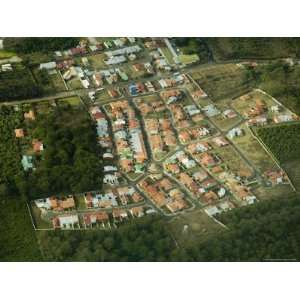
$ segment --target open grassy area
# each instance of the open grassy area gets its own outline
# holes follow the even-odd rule
[[[168,223],[168,227],[173,237],[176,241],[180,247],[184,247],[186,242],[191,242],[191,243],[195,240],[203,242],[216,233],[221,232],[225,229],[223,228],[201,210],[191,212],[187,212],[175,217]],[[184,230],[184,226],[186,225],[188,226],[185,232]]]
[[[94,56],[89,56],[89,61],[92,67],[96,69],[107,68],[109,67],[104,63],[104,59],[106,59],[106,55],[103,53],[99,53],[101,54],[92,55]]]
[[[5,199],[1,198],[0,203],[0,261],[38,261],[42,260],[41,255],[34,231],[25,202],[18,199]]]
[[[226,168],[226,167],[235,174],[239,176],[246,177],[250,177],[254,174],[252,169],[241,156],[240,156],[232,145],[228,145],[228,146],[217,148],[213,151],[219,157],[222,159],[224,167]]]
[[[256,195],[257,199],[264,201],[267,200],[275,200],[285,199],[296,195],[294,191],[289,184],[279,184],[281,185],[276,185],[271,187],[261,186],[260,186],[252,191]]]
[[[240,150],[250,162],[251,162],[258,168],[260,172],[264,172],[278,167],[276,165],[275,163],[270,156],[263,148],[259,143],[252,135],[249,128],[244,124],[239,128],[243,129],[244,135],[239,137],[234,138],[232,141]]]
[[[249,90],[251,86],[251,82],[249,80],[245,69],[240,67],[235,64],[221,64],[219,65],[209,66],[195,71],[191,73],[191,75],[210,97],[215,101],[224,98],[229,97],[233,97],[244,93]]]
[[[173,56],[171,52],[168,47],[164,47],[160,48],[168,63],[170,64],[174,64]]]
[[[67,80],[67,85],[70,90],[82,89],[83,87],[81,82],[79,78],[74,78],[72,79],[68,81]]]
[[[58,104],[66,103],[71,105],[72,106],[77,106],[81,104],[80,98],[77,96],[72,96],[74,97],[69,97],[60,99],[58,100]]]
[[[0,50],[0,59],[6,59],[10,58],[15,55],[16,55],[15,52],[4,50]]]

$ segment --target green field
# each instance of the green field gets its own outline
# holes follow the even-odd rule
[[[77,96],[72,96],[74,97],[69,97],[60,99],[58,100],[58,104],[65,103],[70,104],[72,106],[77,106],[81,104],[80,98]]]
[[[198,210],[199,211],[187,212],[184,214],[174,217],[167,225],[172,236],[178,244],[180,246],[184,247],[186,242],[193,243],[193,241],[197,240],[197,242],[202,242],[206,240],[210,237],[217,233],[224,231],[224,229],[212,219],[202,211]],[[183,231],[186,224],[188,226],[185,232]]]
[[[11,56],[15,56],[15,53],[11,51],[1,50],[0,51],[0,59],[7,59],[13,57]]]
[[[250,89],[251,83],[247,77],[247,73],[245,69],[240,67],[235,64],[221,64],[198,69],[190,74],[210,97],[215,101],[228,97],[234,97],[244,93]]]

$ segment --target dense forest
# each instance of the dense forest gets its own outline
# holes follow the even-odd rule
[[[42,261],[43,259],[39,247],[36,235],[30,220],[25,200],[16,197],[12,198],[2,197],[0,194],[0,261],[18,261],[22,262],[27,261]]]
[[[35,52],[46,52],[69,49],[77,46],[79,42],[79,38],[69,37],[28,37],[24,38],[4,38],[4,45],[5,49],[16,52],[21,54],[25,54]]]
[[[0,108],[0,176],[0,199],[10,196],[15,196],[19,194],[19,189],[22,184],[24,177],[23,171],[20,162],[21,158],[18,146],[14,134],[14,129],[19,127],[22,114],[19,112],[14,111],[12,107],[2,106]]]
[[[35,122],[28,125],[28,129],[32,137],[41,140],[45,146],[45,148],[38,159],[37,165],[37,169],[28,176],[27,183],[28,194],[33,198],[44,195],[73,192],[72,193],[87,191],[101,188],[102,176],[102,167],[100,159],[100,150],[97,144],[97,138],[95,128],[87,113],[80,108],[74,108],[70,106],[58,106],[53,111],[46,114],[39,114]]]
[[[184,52],[200,52],[199,49],[210,49],[206,51],[211,52],[211,57],[217,61],[231,60],[248,59],[268,59],[292,57],[300,57],[300,38],[276,38],[263,37],[259,38],[237,37],[208,37],[206,38],[189,38],[184,40],[180,39],[179,40],[178,46],[183,47]]]
[[[219,215],[219,219],[229,227],[227,231],[217,234],[202,242],[197,241],[197,239],[186,242],[182,245],[178,245],[170,234],[167,222],[159,217],[147,217],[122,226],[117,230],[110,232],[103,231],[79,232],[39,232],[39,238],[46,261],[263,261],[271,259],[300,259],[300,203],[298,199],[283,199],[276,201],[267,201]]]
[[[31,73],[29,69],[19,65],[14,65],[14,70],[6,72],[0,72],[0,101],[4,101],[24,99],[33,98],[41,96],[45,93],[41,84],[37,84]]]
[[[291,124],[287,124],[267,127],[256,129],[259,136],[269,148],[279,161],[283,163],[300,158],[300,123],[295,123]]]

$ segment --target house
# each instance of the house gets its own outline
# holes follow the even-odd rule
[[[112,214],[113,218],[119,220],[121,220],[128,217],[128,215],[126,211],[122,209],[113,209]]]
[[[293,116],[290,114],[279,114],[281,115],[277,115],[273,117],[273,121],[276,123],[288,122],[293,121]]]
[[[232,139],[238,136],[241,136],[243,133],[242,129],[241,129],[238,127],[232,129],[228,132],[227,137],[231,139]]]
[[[209,206],[204,209],[204,210],[209,216],[213,216],[219,213],[221,213],[221,210],[216,206]]]
[[[56,62],[48,62],[46,63],[41,63],[39,67],[40,70],[44,69],[48,70],[52,70],[56,68]]]
[[[218,147],[222,147],[230,144],[229,143],[223,136],[217,136],[219,137],[215,137],[213,140],[213,141]]]
[[[162,179],[159,183],[159,185],[165,192],[171,189],[172,189],[173,185],[169,179],[165,177],[165,178]]]
[[[202,108],[202,109],[207,116],[209,117],[213,117],[220,114],[220,112],[216,107],[214,104],[210,104],[206,106]]]
[[[192,176],[194,179],[195,180],[199,182],[201,182],[207,178],[208,176],[208,175],[205,171],[201,169],[200,171],[195,172]]]
[[[258,116],[254,118],[248,120],[248,123],[247,121],[248,126],[256,125],[257,127],[258,125],[262,126],[267,124],[267,118],[264,116]]]
[[[109,216],[106,212],[102,211],[101,212],[93,213],[88,213],[83,215],[83,220],[85,225],[87,226],[94,225],[101,222],[102,223],[109,221]]]
[[[218,198],[217,194],[213,191],[209,191],[205,193],[202,196],[205,203],[211,204],[213,202],[218,200]]]
[[[182,199],[177,199],[173,201],[168,202],[166,205],[167,208],[173,213],[174,213],[183,209],[187,207],[187,203],[181,198]]]
[[[216,162],[214,158],[211,154],[205,153],[201,155],[200,160],[201,164],[202,164],[207,167],[211,167],[215,165],[216,163]]]
[[[130,212],[133,217],[140,217],[144,216],[144,208],[141,206],[137,207],[134,207],[130,209]]]
[[[33,110],[29,110],[29,112],[25,112],[24,114],[24,118],[28,120],[35,120],[36,116],[35,118],[35,114]]]
[[[30,169],[33,169],[34,167],[33,162],[33,158],[32,156],[24,155],[23,154],[21,162],[24,170],[27,171]]]
[[[20,129],[16,129],[14,130],[15,132],[15,136],[16,138],[20,138],[24,137],[24,131],[21,127]]]
[[[170,164],[166,164],[165,169],[168,171],[173,174],[177,174],[181,171],[180,170],[179,166],[175,163],[168,163]]]
[[[226,109],[228,110],[223,111],[223,116],[226,118],[231,119],[237,117],[237,116],[236,112],[231,109]]]
[[[38,153],[44,150],[44,146],[42,142],[36,139],[35,138],[32,142],[33,150],[35,153]]]
[[[207,95],[200,87],[199,89],[191,93],[192,98],[197,101],[198,100],[204,98],[208,97],[207,96]]]
[[[286,179],[286,175],[282,170],[278,170],[276,171],[268,171],[264,174],[267,178],[272,184],[273,185],[275,185],[283,183]]]
[[[68,229],[72,229],[76,226],[79,225],[79,219],[77,214],[73,214],[75,215],[63,215],[55,217],[52,219],[53,227],[55,228]]]

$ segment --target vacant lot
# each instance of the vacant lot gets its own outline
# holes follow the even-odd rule
[[[244,68],[240,67],[235,64],[226,64],[220,65],[210,66],[206,68],[202,68],[190,74],[197,82],[212,99],[216,101],[227,97],[234,97],[243,94],[251,88],[251,82],[247,76],[247,72]]]
[[[191,212],[180,215],[171,220],[168,224],[169,229],[171,234],[178,244],[180,246],[184,247],[186,242],[192,242],[195,240],[200,241],[204,241],[214,234],[220,232],[225,229],[222,227],[205,214],[203,211],[198,210],[198,211]]]
[[[250,177],[254,174],[252,169],[239,154],[231,144],[227,146],[215,149],[214,152],[216,154],[221,158],[225,167],[229,168],[229,170],[242,177]]]
[[[244,135],[239,137],[234,138],[232,141],[250,162],[253,163],[256,168],[261,172],[263,172],[277,168],[275,163],[268,154],[259,143],[252,135],[248,127],[244,124],[239,128],[243,129]]]

